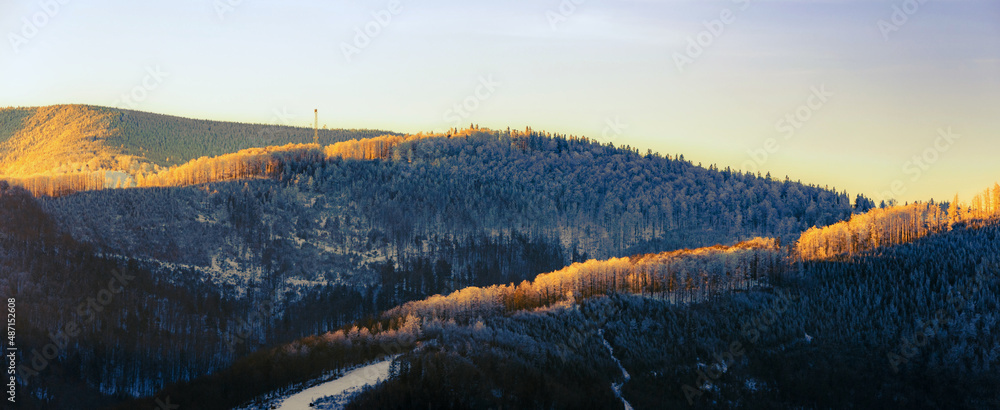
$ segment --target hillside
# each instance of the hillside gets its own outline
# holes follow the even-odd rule
[[[77,239],[92,244],[103,252],[161,264],[167,271],[181,265],[233,295],[264,285],[280,293],[340,284],[368,292],[378,308],[468,286],[482,286],[520,280],[590,258],[609,258],[719,244],[730,244],[758,236],[776,237],[788,244],[806,227],[829,224],[846,218],[852,211],[845,195],[788,181],[780,182],[745,174],[698,167],[686,161],[542,133],[467,130],[461,134],[412,136],[390,143],[378,138],[332,144],[322,151],[310,144],[256,149],[196,161],[141,179],[143,183],[162,181],[164,187],[103,190],[43,200],[42,205]]]
[[[390,223],[378,230],[398,248],[413,243],[408,236],[429,236],[443,231],[505,233],[519,232],[557,238],[566,249],[577,246],[580,255],[623,255],[703,244],[722,243],[762,235],[794,240],[800,231],[812,226],[824,226],[847,218],[853,210],[846,194],[790,181],[779,181],[737,172],[696,166],[680,157],[664,157],[546,133],[471,129],[457,134],[367,138],[322,146],[306,144],[245,150],[212,158],[202,158],[155,173],[136,175],[140,186],[172,187],[244,179],[258,180],[251,185],[269,185],[259,179],[274,181],[285,190],[295,187],[295,195],[311,196],[309,208],[351,207],[369,226]],[[324,213],[308,218],[309,224],[331,222],[333,214]],[[141,197],[144,191],[85,195],[91,197],[103,195]],[[205,259],[188,263],[205,264]]]
[[[118,169],[127,165],[126,152],[118,147],[110,146],[106,141],[112,134],[109,115],[81,106],[54,106],[31,109],[7,109],[0,111],[0,119],[5,137],[0,144],[0,175],[11,176],[25,176],[47,172],[54,173],[81,172],[102,169]]]
[[[58,105],[42,107],[0,109],[0,175],[21,177],[41,173],[55,174],[104,170],[121,171],[149,170],[176,165],[204,156],[216,156],[248,148],[291,143],[313,142],[313,129],[280,125],[248,124],[191,119],[137,111],[82,105]],[[393,133],[373,130],[320,130],[319,137],[321,143],[326,144],[358,138],[366,138]]]
[[[227,300],[195,280],[178,287],[131,262],[95,254],[91,246],[73,240],[43,211],[28,192],[0,181],[0,291],[17,300],[16,341],[21,349],[17,367],[19,389],[25,393],[17,408],[96,408],[116,402],[118,398],[149,394],[163,386],[155,377],[136,378],[135,374],[111,371],[108,366],[126,366],[134,369],[153,368],[162,377],[173,380],[185,378],[189,368],[208,368],[227,361],[224,350],[214,357],[185,354],[193,346],[225,345],[217,331],[204,331],[206,312],[217,319],[216,326],[229,326],[226,312],[243,310],[248,302]],[[40,352],[53,342],[58,343],[58,355],[47,349],[44,358]]]

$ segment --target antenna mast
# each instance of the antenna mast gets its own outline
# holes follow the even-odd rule
[[[314,143],[318,145],[318,109],[314,109],[315,118],[314,129]]]

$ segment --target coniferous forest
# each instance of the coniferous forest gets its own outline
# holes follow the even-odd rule
[[[312,403],[317,408],[577,409],[582,408],[1000,408],[998,305],[1000,260],[1000,184],[972,198],[887,205],[834,188],[692,162],[677,153],[664,154],[535,130],[470,128],[414,135],[366,130],[324,130],[316,142],[310,129],[203,121],[91,106],[0,109],[0,293],[17,297],[16,374],[21,409],[155,408],[170,403],[184,409],[273,408],[287,396],[389,360],[388,377]],[[60,128],[58,152],[41,137]]]

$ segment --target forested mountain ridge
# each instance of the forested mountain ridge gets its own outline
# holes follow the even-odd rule
[[[130,110],[84,105],[57,105],[53,106],[0,109],[0,176],[19,177],[46,173],[50,174],[85,173],[99,171],[119,171],[131,173],[141,170],[148,172],[164,167],[181,164],[203,156],[215,156],[253,147],[313,142],[313,129],[275,124],[249,124],[192,119]],[[318,142],[325,144],[360,138],[366,138],[394,133],[374,130],[335,130],[321,129]]]
[[[108,147],[106,164],[60,170],[89,177],[91,170],[121,166],[121,151],[140,153],[139,165],[119,169],[144,187],[109,190],[103,178],[93,181],[93,190],[31,197],[13,187],[11,197],[34,205],[59,233],[20,245],[1,266],[11,279],[0,284],[14,290],[27,281],[38,284],[31,295],[78,269],[82,281],[115,269],[139,273],[127,300],[143,307],[110,312],[85,339],[106,347],[98,352],[82,341],[51,362],[58,372],[41,372],[47,386],[74,386],[87,397],[99,397],[102,403],[148,395],[166,384],[187,381],[224,368],[263,349],[336,328],[409,302],[474,286],[482,289],[503,285],[519,298],[511,304],[559,302],[570,288],[576,297],[587,297],[629,284],[631,291],[685,290],[679,300],[694,301],[723,288],[741,292],[763,283],[760,278],[785,265],[772,262],[805,228],[843,221],[854,211],[844,192],[695,164],[678,156],[664,156],[577,138],[534,131],[470,129],[441,134],[385,135],[310,144],[311,132],[287,145],[237,147],[213,157],[199,154],[209,149],[229,150],[226,140],[207,138],[207,148],[185,142],[172,155],[200,155],[182,164],[149,162],[151,153],[107,142],[126,134],[117,110],[77,106],[10,111],[7,118],[30,122],[43,112],[81,126],[80,130],[108,131],[114,135],[81,138],[81,158],[93,154],[92,144]],[[688,255],[692,266],[638,271],[634,277],[607,281],[600,264],[586,260],[621,258],[744,241],[759,236],[777,238],[754,252],[735,251],[733,259]],[[66,324],[66,313],[39,308],[27,340],[44,345],[47,333]],[[524,281],[546,272],[563,272],[547,278],[581,275],[587,284],[562,283],[540,288],[545,302]],[[53,300],[54,306],[73,305],[99,291],[84,286],[66,291],[71,281],[60,284],[65,300]],[[34,383],[27,394],[39,397],[38,407],[72,401]],[[377,357],[378,347],[357,338],[355,348],[365,351],[343,363],[357,364]],[[228,129],[218,124],[192,121],[195,125],[156,125],[164,129]],[[56,277],[46,274],[53,264],[61,267]],[[43,120],[38,130],[54,125]],[[169,122],[175,117],[149,117]],[[729,252],[709,249],[707,255]]]
[[[803,228],[839,221],[852,212],[845,195],[788,181],[780,182],[740,173],[700,168],[688,162],[585,141],[536,133],[468,130],[456,135],[393,137],[392,144],[378,138],[334,144],[322,152],[308,144],[233,154],[195,162],[166,172],[166,181],[177,180],[176,174],[203,176],[217,173],[248,177],[259,175],[265,179],[208,183],[196,186],[93,191],[41,201],[44,207],[78,239],[94,244],[103,252],[194,267],[200,277],[223,271],[225,287],[260,286],[264,277],[279,292],[303,286],[342,284],[392,291],[376,292],[381,308],[440,292],[521,280],[579,261],[742,241],[757,236],[775,236],[791,243]]]
[[[496,131],[471,129],[455,134],[440,135],[386,136],[338,143],[325,147],[307,144],[246,150],[213,158],[207,157],[154,173],[137,175],[139,186],[181,186],[208,182],[260,177],[294,181],[311,188],[323,177],[323,171],[358,167],[359,161],[368,167],[389,168],[404,174],[386,176],[392,179],[406,179],[406,186],[394,187],[387,200],[396,201],[396,192],[420,206],[438,206],[458,196],[470,196],[468,190],[447,191],[455,181],[425,181],[433,184],[421,184],[420,178],[438,178],[444,173],[476,180],[470,197],[500,195],[511,212],[485,216],[492,220],[507,219],[507,225],[524,224],[518,213],[528,209],[535,213],[562,214],[572,217],[581,212],[624,216],[628,220],[624,230],[610,233],[618,239],[618,247],[631,245],[620,237],[637,236],[649,241],[677,228],[688,230],[725,230],[795,235],[809,226],[822,226],[847,218],[853,209],[845,194],[787,181],[781,182],[728,170],[704,169],[682,159],[651,154],[640,155],[634,150],[601,145],[590,141],[527,131]],[[460,219],[447,228],[463,229],[476,220]],[[467,208],[495,204],[467,201],[455,205]],[[544,182],[553,175],[558,180],[553,184]],[[374,196],[386,193],[375,190]]]

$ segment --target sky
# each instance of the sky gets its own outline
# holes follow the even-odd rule
[[[441,131],[473,123],[494,129],[525,128],[580,136],[670,155],[682,154],[695,163],[765,173],[880,199],[913,200],[969,198],[1000,178],[1000,2],[943,0],[856,1],[654,0],[337,1],[181,0],[154,2],[39,0],[0,3],[0,32],[7,41],[0,45],[0,106],[35,106],[72,103],[112,106],[202,119],[312,126],[314,109],[319,109],[321,127],[366,128],[404,132]]]

